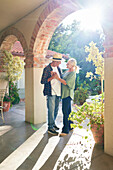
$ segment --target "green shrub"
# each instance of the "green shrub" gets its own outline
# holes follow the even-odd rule
[[[93,82],[90,83],[90,87],[91,95],[99,95],[101,93],[101,89],[100,80],[95,79],[91,81]]]
[[[14,83],[10,81],[9,84],[9,96],[11,96],[15,99],[12,101],[12,104],[18,104],[20,102],[20,98],[18,93],[19,89],[17,87],[17,83],[14,84]]]
[[[82,83],[81,84],[77,89],[76,91],[75,89],[74,96],[74,103],[79,104],[77,105],[82,104],[83,104],[88,97],[89,95],[89,91],[88,90],[89,88],[88,83],[87,85],[85,81]]]

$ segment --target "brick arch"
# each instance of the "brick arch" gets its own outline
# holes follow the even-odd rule
[[[28,63],[29,67],[31,66],[36,67],[43,67],[43,65],[45,62],[45,58],[46,52],[48,48],[49,43],[54,32],[57,27],[62,20],[67,16],[72,13],[78,11],[76,10],[80,9],[79,5],[77,4],[69,3],[71,2],[67,0],[66,2],[64,1],[57,1],[57,2],[54,0],[55,1],[50,1],[47,6],[43,11],[38,19],[38,20],[33,31],[31,38],[29,49],[29,59]],[[32,66],[31,65],[32,63]]]
[[[15,41],[19,40],[23,48],[25,55],[26,56],[28,52],[28,47],[25,39],[22,33],[17,29],[13,27],[10,28],[3,32],[3,33],[0,38],[0,49],[3,50],[1,49],[5,49],[9,51],[10,51],[12,46],[15,42]]]

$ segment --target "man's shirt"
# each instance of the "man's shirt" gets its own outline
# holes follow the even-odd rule
[[[61,82],[56,79],[52,79],[51,81],[52,95],[62,96],[61,95]],[[54,73],[55,71],[60,78],[60,74],[57,67],[52,67]]]
[[[51,76],[51,71],[53,71],[52,66],[51,68],[51,64],[50,64],[44,68],[41,80],[41,84],[44,84],[44,91],[43,89],[44,97],[46,95],[51,96],[52,94],[51,85],[51,81],[48,82],[48,80]],[[58,67],[57,66],[60,76],[61,77],[62,77],[60,68]]]

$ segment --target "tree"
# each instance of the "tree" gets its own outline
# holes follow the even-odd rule
[[[91,81],[92,79],[97,77],[95,76],[98,75],[100,76],[101,84],[101,93],[103,93],[103,88],[104,72],[104,59],[102,55],[105,53],[103,52],[99,52],[99,50],[97,46],[96,48],[96,43],[94,43],[93,41],[89,43],[89,46],[85,46],[85,52],[88,53],[89,53],[87,59],[86,57],[86,61],[87,61],[91,62],[92,60],[94,67],[95,65],[95,73],[89,72],[87,72],[86,77],[89,78],[89,76]]]
[[[86,60],[87,55],[84,49],[84,46],[89,44],[92,41],[97,44],[98,49],[101,51],[103,51],[103,45],[104,37],[103,32],[99,30],[93,31],[87,31],[81,30],[79,29],[80,25],[79,22],[73,21],[74,22],[70,25],[65,26],[62,24],[58,26],[53,35],[49,45],[49,50],[55,51],[64,54],[69,54],[69,55],[77,60],[77,63],[81,69],[79,73],[79,82],[80,84],[84,82],[85,80],[90,86],[91,87],[93,82],[94,85],[95,81],[94,80],[90,81],[85,77],[87,72],[88,72],[90,69],[93,74],[95,71],[95,67],[92,62],[87,63]]]
[[[13,81],[12,82],[20,79],[24,68],[24,61],[19,58],[18,56],[14,57],[13,56],[10,52],[4,51],[3,52],[5,55],[3,59],[3,67],[6,71],[6,74],[5,79],[9,81]]]

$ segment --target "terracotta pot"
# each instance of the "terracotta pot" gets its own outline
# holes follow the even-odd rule
[[[100,125],[100,127],[98,130],[98,125],[96,124],[91,124],[91,129],[95,142],[95,143],[103,145],[104,143],[104,124]]]
[[[3,104],[3,112],[8,112],[10,108],[10,102],[4,101]]]

